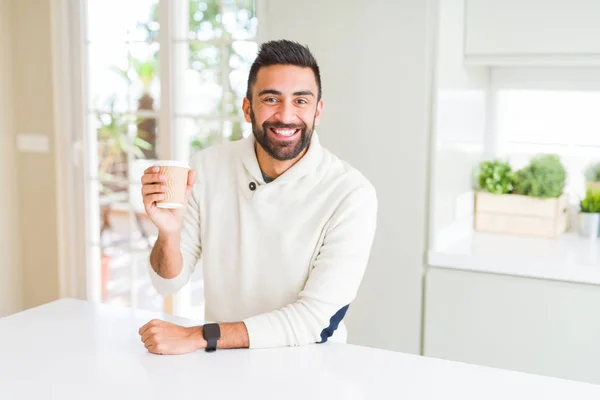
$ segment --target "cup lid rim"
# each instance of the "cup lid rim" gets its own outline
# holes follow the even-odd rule
[[[171,167],[180,167],[190,169],[190,167],[188,163],[180,161],[172,160],[159,160],[153,163],[153,167],[166,167],[164,166]]]

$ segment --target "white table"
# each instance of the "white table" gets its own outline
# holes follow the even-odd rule
[[[165,400],[194,399],[240,400],[265,399],[457,399],[465,400],[498,399],[600,399],[600,386],[562,380],[356,346],[330,343],[303,347],[262,350],[222,350],[209,354],[201,351],[181,356],[159,356],[148,353],[140,341],[137,330],[150,319],[163,316],[145,312],[91,304],[82,301],[65,299],[0,319],[0,400],[23,399],[161,399]]]

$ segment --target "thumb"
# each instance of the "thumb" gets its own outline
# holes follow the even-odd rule
[[[185,196],[186,202],[188,201],[195,182],[196,174],[195,170],[190,170],[188,174],[188,180],[186,188],[186,192]]]

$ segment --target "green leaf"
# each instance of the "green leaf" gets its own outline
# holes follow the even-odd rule
[[[600,190],[586,189],[586,197],[580,202],[580,206],[581,212],[586,213],[600,213]]]
[[[150,143],[143,139],[139,137],[135,137],[137,138],[134,138],[133,143],[136,147],[146,150],[150,150],[152,149],[152,145]]]
[[[513,190],[512,177],[512,171],[508,162],[500,160],[496,160],[494,161],[482,161],[479,165],[477,176],[478,189],[495,194],[504,194],[509,193]]]
[[[563,192],[566,182],[566,171],[559,157],[553,154],[544,154],[536,156],[532,159],[529,165],[516,172],[514,179],[515,185],[514,193],[529,196],[543,198],[550,198],[559,197]]]

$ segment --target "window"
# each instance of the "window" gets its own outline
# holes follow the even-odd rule
[[[496,151],[500,157],[509,158],[515,168],[520,168],[529,162],[532,156],[539,153],[554,153],[560,156],[567,170],[568,176],[566,191],[574,202],[584,195],[585,187],[584,168],[591,163],[600,161],[600,69],[585,68],[579,69],[548,69],[502,69],[494,70],[492,76],[495,109],[494,124]]]
[[[250,66],[256,55],[257,23],[254,0],[85,0],[85,81],[88,95],[86,101],[88,134],[86,151],[87,243],[91,263],[88,272],[96,297],[107,303],[160,311],[165,308],[164,299],[155,292],[150,283],[147,272],[149,253],[158,234],[145,214],[140,193],[140,176],[155,158],[187,160],[194,152],[225,140],[237,140],[249,135],[251,131],[241,112],[241,103],[246,91],[246,83]],[[177,295],[174,313],[200,319],[203,315],[203,296],[201,271],[199,267],[190,284]]]

